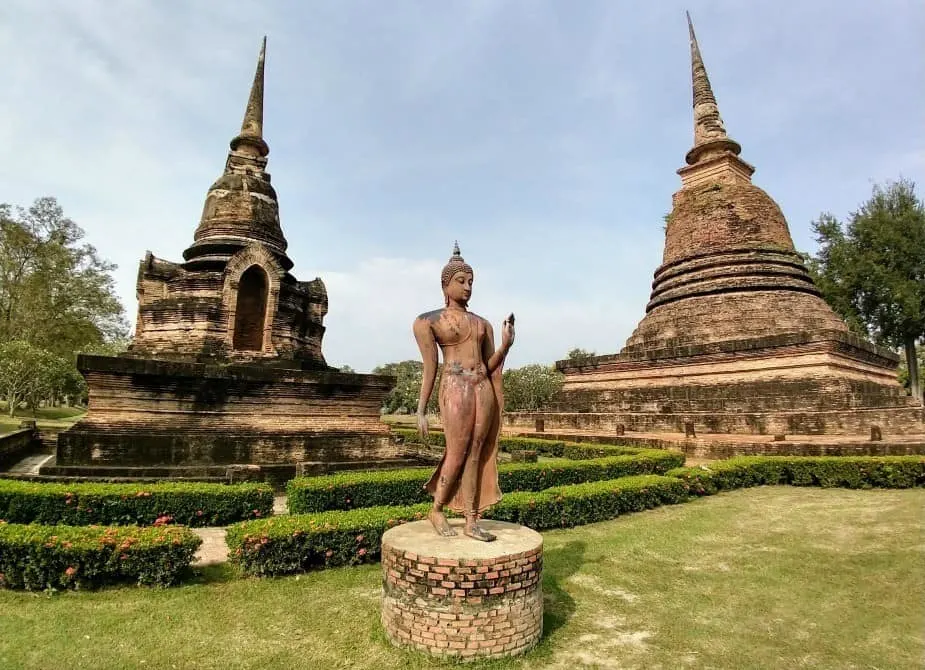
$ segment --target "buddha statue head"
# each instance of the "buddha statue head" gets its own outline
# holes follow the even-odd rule
[[[465,307],[471,295],[474,274],[470,265],[465,262],[461,255],[458,243],[454,243],[453,254],[441,272],[441,283],[447,307],[452,301]]]

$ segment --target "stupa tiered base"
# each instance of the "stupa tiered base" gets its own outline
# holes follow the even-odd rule
[[[543,541],[540,533],[516,524],[486,520],[480,524],[498,538],[487,544],[462,535],[463,520],[455,519],[450,522],[459,535],[448,538],[438,536],[428,520],[400,525],[385,532],[382,541],[383,593],[382,622],[388,637],[397,646],[412,648],[439,656],[476,659],[507,657],[523,653],[534,647],[542,634],[543,599],[541,586]]]
[[[249,365],[189,362],[81,355],[77,362],[89,385],[89,414],[58,437],[55,461],[42,467],[41,475],[101,478],[255,478],[281,482],[303,472],[410,464],[405,450],[391,441],[388,426],[380,421],[379,410],[394,381],[385,376]]]

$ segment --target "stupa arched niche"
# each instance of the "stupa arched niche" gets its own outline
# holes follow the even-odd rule
[[[276,355],[276,350],[273,344],[273,318],[277,311],[281,283],[285,271],[275,257],[262,246],[254,244],[238,251],[227,263],[224,274],[223,289],[223,310],[226,315],[225,339],[228,350],[234,353],[249,353],[258,352],[269,355]]]

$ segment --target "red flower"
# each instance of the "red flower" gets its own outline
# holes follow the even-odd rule
[[[357,553],[358,553],[359,556],[363,556],[366,555],[367,551],[365,548],[360,548]]]
[[[77,570],[76,568],[72,567],[68,567],[65,572],[65,573],[68,577],[72,577],[76,574]]]
[[[198,509],[196,515],[201,517],[203,515],[203,511]]]

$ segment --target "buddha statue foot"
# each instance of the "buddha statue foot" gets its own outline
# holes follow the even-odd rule
[[[440,511],[432,509],[428,515],[428,517],[438,534],[444,537],[451,537],[457,535],[456,531],[450,526],[444,514]]]
[[[476,523],[467,523],[464,529],[464,535],[477,540],[485,542],[490,542],[495,540],[496,536],[486,531]]]

